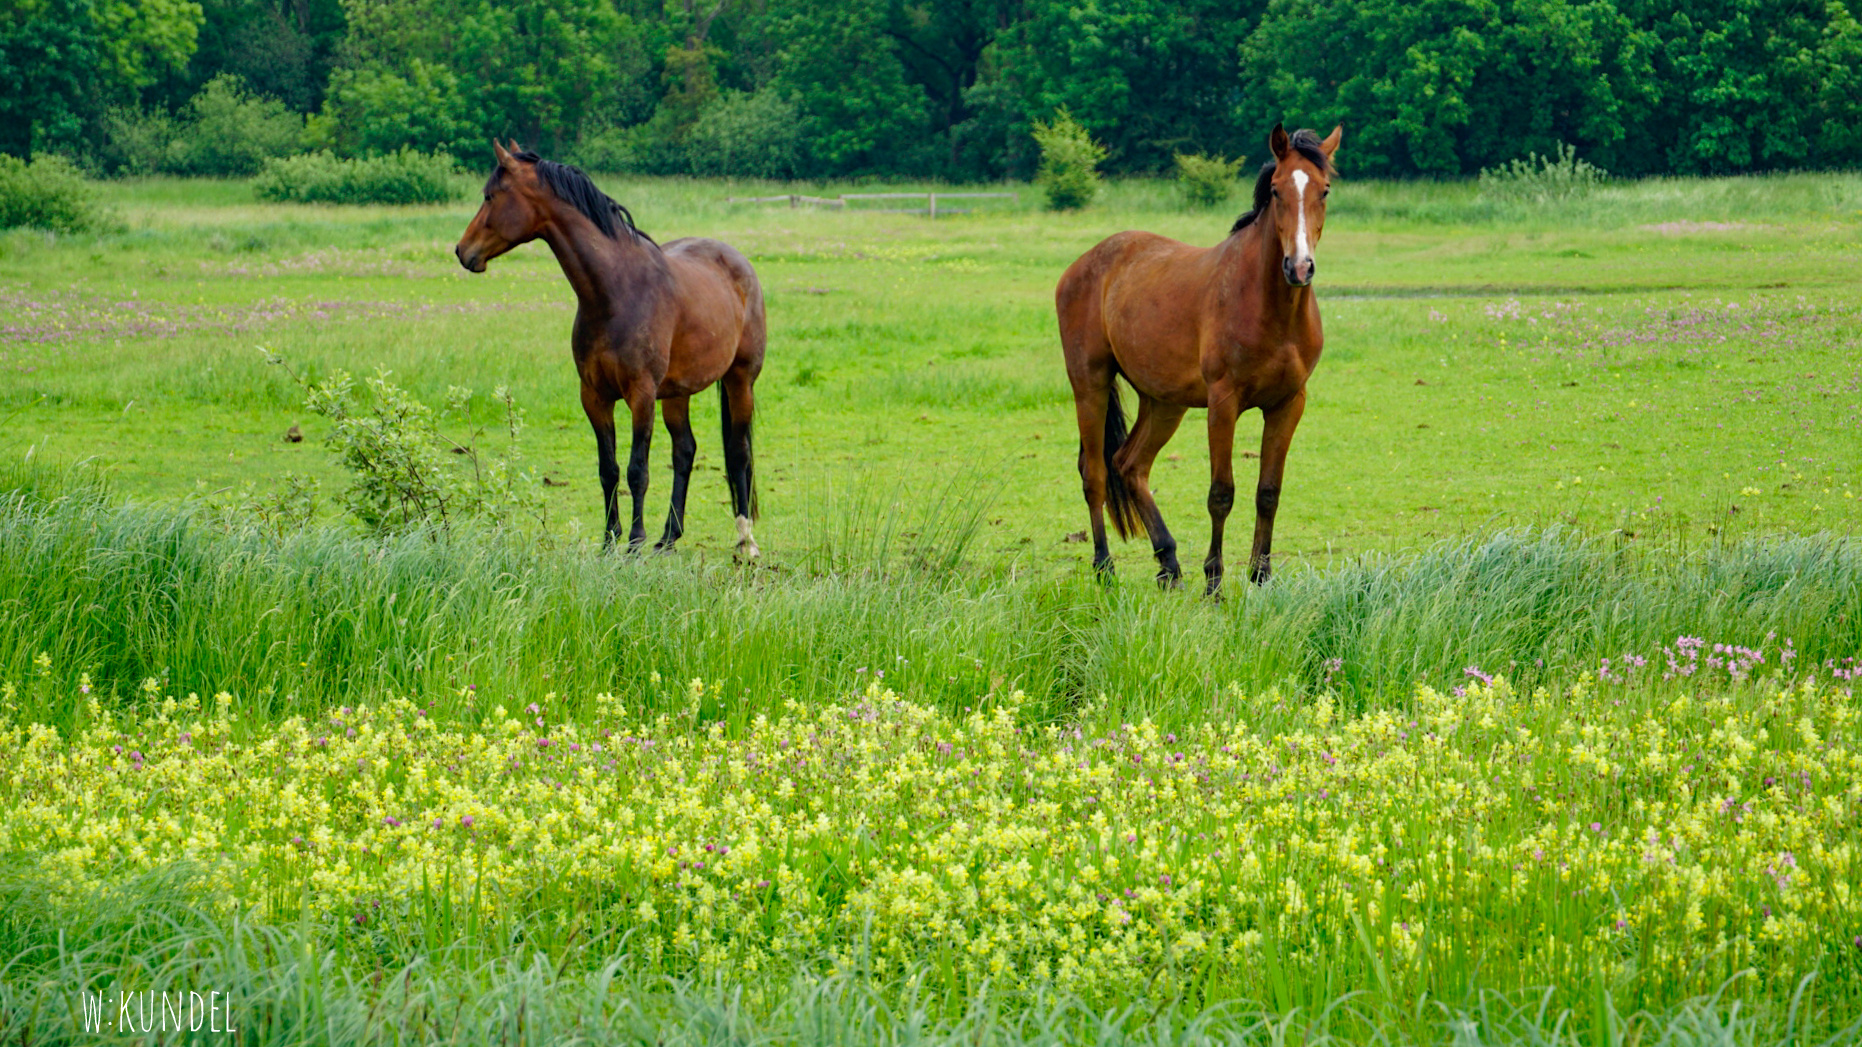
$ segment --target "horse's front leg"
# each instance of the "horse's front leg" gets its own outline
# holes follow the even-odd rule
[[[627,400],[632,419],[630,456],[626,474],[632,503],[632,514],[628,540],[628,552],[638,552],[644,544],[646,535],[644,516],[645,499],[649,478],[648,459],[652,436],[656,390],[643,381],[628,391]]]
[[[1251,580],[1257,584],[1264,584],[1271,578],[1271,554],[1273,527],[1281,490],[1285,460],[1293,434],[1303,413],[1305,395],[1303,390],[1276,407],[1265,411],[1260,470],[1256,496],[1256,522],[1251,561]]]
[[[619,534],[618,489],[621,473],[616,456],[616,432],[614,422],[614,401],[604,396],[591,385],[584,383],[581,389],[582,402],[597,441],[598,472],[602,487],[604,516],[603,549],[611,547]]]
[[[1234,503],[1233,447],[1239,407],[1233,388],[1225,384],[1210,386],[1209,395],[1208,432],[1211,478],[1207,504],[1211,519],[1211,541],[1205,561],[1206,595],[1214,596],[1218,593],[1224,573],[1223,546],[1226,521]]]

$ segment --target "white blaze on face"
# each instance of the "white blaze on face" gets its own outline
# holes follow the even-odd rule
[[[1311,256],[1307,230],[1307,217],[1303,201],[1304,192],[1310,178],[1304,171],[1296,170],[1291,175],[1296,194],[1296,208],[1298,212],[1298,222],[1296,236],[1296,249],[1295,262],[1302,262]]]

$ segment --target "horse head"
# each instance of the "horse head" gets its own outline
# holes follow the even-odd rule
[[[492,144],[498,164],[483,187],[483,203],[456,246],[455,253],[463,267],[472,272],[484,272],[490,260],[536,238],[542,231],[548,215],[544,188],[537,177],[536,154],[524,153],[513,140],[509,149],[495,140]]]
[[[1310,285],[1317,270],[1313,250],[1322,235],[1329,185],[1336,173],[1331,160],[1342,138],[1342,125],[1321,141],[1313,131],[1301,129],[1290,135],[1277,123],[1270,136],[1270,147],[1275,158],[1271,184],[1274,225],[1280,242],[1283,275],[1291,286],[1302,287]]]

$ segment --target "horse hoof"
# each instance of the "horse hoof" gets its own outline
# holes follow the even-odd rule
[[[748,563],[754,561],[760,557],[760,549],[754,541],[747,541],[738,544],[735,551],[735,557],[739,562]]]

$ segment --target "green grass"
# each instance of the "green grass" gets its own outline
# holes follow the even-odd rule
[[[715,686],[699,714],[734,736],[789,701],[841,701],[878,673],[908,698],[952,713],[1019,688],[1030,723],[1154,721],[1165,730],[1243,715],[1236,695],[1337,698],[1348,713],[1408,708],[1416,685],[1458,686],[1470,666],[1553,689],[1688,637],[1795,651],[1800,672],[1862,655],[1861,327],[1852,274],[1862,255],[1862,175],[1791,176],[1613,184],[1559,214],[1495,205],[1464,184],[1339,183],[1320,256],[1328,346],[1290,462],[1277,545],[1288,560],[1267,589],[1232,583],[1224,603],[1153,589],[1143,543],[1117,548],[1123,583],[1106,588],[1087,572],[1071,406],[1053,327],[1052,286],[1063,266],[1110,231],[1141,227],[1208,244],[1233,216],[1182,211],[1170,182],[1117,182],[1084,214],[1046,215],[1034,190],[951,218],[728,205],[723,197],[784,188],[673,180],[602,180],[656,236],[717,235],[746,249],[768,288],[773,332],[757,416],[765,565],[734,567],[712,398],[697,400],[700,456],[685,546],[669,559],[601,555],[592,449],[565,343],[574,302],[544,247],[525,247],[474,278],[449,255],[469,208],[261,206],[244,182],[149,180],[106,187],[122,230],[74,237],[0,235],[0,604],[0,679],[23,683],[13,715],[68,731],[86,724],[69,697],[84,672],[106,706],[127,708],[150,677],[167,693],[234,691],[247,712],[273,718],[407,694],[454,715],[480,697],[519,706],[553,692],[570,718],[604,690],[645,714],[679,713],[691,677]],[[1123,1012],[986,994],[953,1003],[844,973],[777,982],[699,983],[627,962],[624,943],[562,947],[560,926],[522,923],[459,952],[363,956],[337,927],[235,920],[194,906],[185,869],[105,895],[63,896],[19,867],[0,873],[0,1041],[76,1042],[70,986],[224,981],[253,1002],[257,1042],[855,1042],[1709,1044],[1841,1043],[1851,1016],[1818,1009],[1806,1025],[1774,981],[1756,1007],[1669,997],[1647,1014],[1613,1015],[1608,999],[1541,1011],[1536,995],[1350,997],[1351,985],[1301,984],[1299,997],[1335,1006],[1293,1013],[1246,998],[1206,1014],[1163,1000]],[[383,368],[431,403],[450,386],[511,387],[530,415],[525,455],[551,478],[542,530],[367,539],[338,518],[280,536],[214,508],[236,492],[273,490],[288,470],[341,487],[298,389],[256,346],[280,352],[306,378]],[[1165,515],[1192,556],[1205,540],[1206,449],[1194,413],[1153,475]],[[663,517],[668,453],[657,439],[649,526]],[[1248,535],[1246,512],[1231,519],[1230,548]],[[1663,701],[1690,685],[1649,682]]]
[[[734,984],[652,975],[623,951],[592,970],[569,970],[522,948],[493,958],[451,963],[445,953],[397,968],[371,970],[340,952],[340,938],[217,915],[192,903],[188,878],[164,873],[72,905],[30,880],[10,875],[0,880],[0,955],[14,958],[0,977],[0,1036],[10,1043],[58,1045],[100,1042],[85,1031],[76,986],[111,995],[150,984],[213,987],[235,998],[239,1042],[284,1047],[307,1045],[653,1044],[680,1047],[757,1043],[801,1047],[1062,1047],[1285,1047],[1290,1044],[1378,1047],[1595,1047],[1606,1044],[1673,1044],[1688,1047],[1837,1047],[1862,1031],[1830,1020],[1815,1003],[1814,978],[1784,1012],[1760,1014],[1716,994],[1680,1001],[1661,1011],[1624,1011],[1602,997],[1593,1016],[1550,1005],[1534,994],[1481,993],[1457,1001],[1420,997],[1406,1006],[1379,1006],[1346,992],[1326,1007],[1283,1015],[1244,1001],[1197,1010],[1168,1005],[1101,1010],[1062,995],[1035,1002],[984,993],[951,1010],[908,986],[878,984],[856,971],[777,982],[753,978]],[[227,1036],[202,1035],[158,1042],[226,1042]]]
[[[1221,710],[1230,688],[1301,695],[1331,689],[1357,709],[1405,697],[1417,683],[1457,684],[1468,665],[1505,673],[1527,688],[1593,674],[1603,659],[1656,654],[1682,634],[1751,646],[1792,641],[1803,666],[1862,654],[1862,546],[1833,536],[1726,539],[1689,549],[1558,530],[1505,532],[1289,573],[1264,590],[1241,586],[1221,605],[1143,584],[1105,588],[1086,575],[957,568],[975,518],[901,515],[912,505],[947,508],[951,493],[917,502],[823,498],[791,569],[739,568],[724,560],[606,556],[588,540],[545,547],[528,538],[471,532],[441,542],[421,535],[375,541],[326,525],[281,538],[200,510],[117,504],[86,481],[16,471],[0,513],[0,679],[25,680],[42,652],[66,681],[88,671],[103,692],[131,696],[149,676],[175,691],[232,689],[272,714],[305,713],[383,693],[427,694],[447,706],[465,688],[521,704],[555,691],[579,701],[605,689],[650,709],[674,698],[647,685],[650,675],[722,685],[718,715],[737,725],[790,699],[816,702],[838,698],[875,671],[910,698],[956,710],[987,692],[1025,691],[1037,719],[1055,720],[1103,694],[1114,716],[1189,725]],[[72,709],[56,704],[22,711],[46,722],[67,722]]]
[[[1328,345],[1290,463],[1277,546],[1293,562],[1407,548],[1505,526],[1569,523],[1589,532],[1853,531],[1862,511],[1852,449],[1862,426],[1852,270],[1862,248],[1862,177],[1799,175],[1715,181],[1654,181],[1609,187],[1563,214],[1510,210],[1481,201],[1467,184],[1341,183],[1320,255]],[[309,375],[388,368],[430,401],[450,386],[510,386],[531,415],[530,458],[549,474],[552,528],[571,535],[599,528],[592,448],[565,345],[574,303],[546,248],[531,244],[471,277],[449,255],[470,207],[348,209],[256,204],[244,183],[153,181],[110,186],[126,232],[70,239],[18,233],[0,241],[0,322],[16,329],[0,345],[2,452],[68,462],[92,457],[128,497],[163,500],[250,483],[266,489],[287,469],[338,483],[296,389],[252,347],[267,344]],[[991,478],[975,555],[1042,571],[1078,569],[1087,551],[1062,539],[1085,526],[1074,461],[1077,436],[1054,330],[1051,290],[1063,266],[1106,233],[1136,226],[1208,244],[1227,227],[1227,213],[1181,211],[1170,182],[1121,182],[1084,214],[1040,213],[1034,192],[945,219],[725,204],[724,196],[758,189],[698,181],[607,181],[653,234],[722,236],[750,254],[769,292],[773,337],[758,410],[763,546],[778,561],[806,542],[797,529],[825,485],[917,492],[940,486],[955,462]],[[1206,448],[1195,412],[1153,476],[1167,520],[1192,552],[1206,542]],[[687,543],[696,550],[727,550],[732,540],[710,398],[698,398],[700,454]],[[663,513],[669,455],[659,437],[649,504],[654,523]],[[91,337],[21,341],[90,319],[101,328]],[[1142,544],[1116,550],[1130,574],[1150,573]],[[304,425],[306,443],[281,442],[289,425]],[[1247,513],[1230,530],[1245,542]]]

